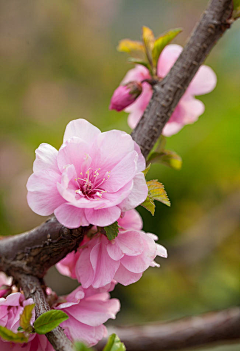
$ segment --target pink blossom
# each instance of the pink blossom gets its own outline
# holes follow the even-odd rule
[[[210,92],[215,88],[217,79],[215,74],[209,66],[202,65],[193,79],[174,111],[168,122],[163,129],[163,135],[168,136],[175,134],[182,129],[184,125],[194,123],[203,112],[205,108],[203,103],[199,100],[195,99],[195,95],[202,95]],[[131,128],[135,128],[142,116],[152,96],[152,88],[148,83],[144,82],[142,84],[142,94],[137,98],[135,102],[126,108],[125,111],[130,113],[128,119],[128,123]],[[159,58],[157,70],[158,76],[162,78],[166,76],[182,51],[182,47],[178,45],[172,44],[165,47]],[[144,66],[137,65],[136,67],[128,72],[122,82],[122,85],[134,80],[140,82],[146,79],[150,79],[149,71]]]
[[[141,93],[142,91],[142,87],[141,83],[137,82],[130,82],[125,85],[120,85],[115,91],[113,95],[111,100],[109,109],[112,110],[121,111],[128,106],[132,104]]]
[[[97,344],[97,342],[107,335],[107,329],[103,324],[110,318],[115,320],[116,314],[120,308],[119,300],[115,299],[110,299],[109,291],[113,289],[114,283],[112,283],[104,289],[99,289],[97,290],[92,288],[84,289],[80,286],[65,298],[65,301],[54,308],[60,309],[69,315],[69,319],[61,324],[67,336],[72,340],[80,340],[86,343],[90,346]]]
[[[32,299],[25,300],[23,294],[17,292],[9,295],[5,298],[0,298],[0,325],[5,327],[16,333],[19,326],[19,320],[25,306],[33,303]],[[0,350],[7,351],[22,351],[20,350],[29,351],[55,351],[51,345],[48,341],[44,335],[31,334],[28,343],[20,344],[16,344],[5,341],[0,338]],[[35,318],[35,311],[33,310],[32,324]]]
[[[76,264],[80,256],[81,251],[81,247],[85,247],[86,243],[90,240],[85,236],[78,251],[69,253],[66,257],[56,264],[56,266],[59,272],[64,275],[68,276],[74,279],[78,279],[77,278],[75,270]],[[136,210],[132,210],[125,212],[123,216],[118,219],[118,225],[123,229],[130,229],[141,230],[142,228],[142,220],[139,214]],[[92,231],[96,231],[96,227],[94,227]]]
[[[66,128],[63,144],[59,151],[47,144],[41,144],[37,150],[33,168],[34,173],[30,177],[27,184],[28,194],[28,203],[32,210],[38,214],[45,216],[54,213],[59,222],[70,229],[91,224],[101,226],[106,226],[111,224],[119,218],[122,212],[127,211],[139,205],[146,199],[148,190],[144,176],[142,172],[145,168],[145,161],[139,147],[126,132],[115,130],[109,131],[104,133],[85,120],[79,119],[70,122]]]
[[[141,219],[136,211],[128,211],[123,218],[118,219],[120,230],[117,237],[110,242],[105,235],[98,233],[89,241],[80,246],[76,255],[72,254],[68,255],[66,259],[62,260],[57,266],[60,272],[77,278],[84,288],[92,287],[97,288],[103,287],[111,282],[113,279],[124,285],[128,285],[135,282],[140,279],[144,271],[150,266],[156,266],[154,260],[156,256],[167,257],[167,252],[165,248],[154,241],[158,239],[155,235],[141,231],[142,225]]]
[[[0,298],[2,297],[8,292],[10,287],[12,283],[12,278],[10,277],[8,277],[4,274],[6,273],[0,272]]]

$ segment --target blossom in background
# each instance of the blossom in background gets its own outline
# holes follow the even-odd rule
[[[28,194],[28,203],[32,210],[38,214],[45,216],[54,213],[59,222],[70,229],[91,224],[101,226],[108,226],[117,220],[123,212],[136,207],[146,199],[148,190],[144,176],[142,172],[145,168],[145,160],[138,146],[127,133],[116,130],[101,133],[99,129],[83,119],[79,119],[70,122],[66,128],[63,144],[59,151],[48,144],[41,144],[37,150],[33,168],[34,173],[30,177],[27,184]]]
[[[109,109],[112,110],[121,111],[127,107],[128,106],[132,104],[141,93],[142,91],[142,85],[140,82],[136,82],[132,81],[134,82],[130,82],[125,85],[120,85],[115,91],[113,95],[111,100]]]
[[[199,69],[183,96],[180,100],[173,113],[163,130],[162,134],[166,136],[171,136],[181,130],[184,125],[194,123],[203,112],[205,108],[203,103],[199,100],[195,99],[195,95],[202,95],[210,92],[215,88],[217,79],[213,70],[209,67],[203,64]],[[135,128],[142,116],[152,96],[152,87],[146,82],[142,82],[142,93],[132,104],[125,109],[126,112],[130,113],[128,119],[128,123],[131,128]],[[182,47],[175,44],[170,44],[165,47],[160,55],[158,62],[157,71],[158,77],[162,78],[166,76],[182,51]],[[148,69],[140,65],[138,65],[128,72],[122,82],[122,84],[126,84],[131,81],[141,82],[147,79],[151,79]]]
[[[91,346],[95,345],[100,340],[107,335],[107,329],[103,324],[110,318],[115,319],[117,313],[120,309],[120,302],[116,299],[110,299],[109,291],[113,289],[115,285],[114,281],[104,289],[99,289],[97,290],[92,288],[84,289],[81,286],[76,289],[70,294],[65,297],[65,301],[54,308],[64,311],[69,317],[69,319],[61,324],[67,336],[72,340],[80,340]]]
[[[120,229],[117,237],[113,240],[109,241],[106,236],[100,233],[96,234],[92,239],[82,244],[79,248],[76,254],[71,253],[64,259],[57,264],[57,267],[62,274],[65,274],[77,279],[82,284],[83,288],[87,288],[91,286],[95,288],[103,287],[111,282],[113,279],[124,285],[128,285],[139,280],[144,272],[148,267],[158,265],[154,262],[155,256],[167,257],[167,252],[165,248],[154,241],[158,239],[155,235],[141,231],[142,225],[141,216],[134,210],[125,213],[124,217],[119,219],[118,222]]]

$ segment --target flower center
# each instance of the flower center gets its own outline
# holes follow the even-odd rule
[[[104,183],[109,179],[110,175],[110,171],[108,171],[104,174],[103,179],[98,172],[102,169],[100,168],[99,168],[94,171],[90,168],[85,172],[85,174],[84,175],[82,171],[80,174],[81,177],[76,178],[75,181],[76,181],[79,188],[79,189],[76,190],[76,194],[77,194],[88,199],[92,199],[97,198],[99,199],[102,198],[103,193],[107,192],[103,187]]]

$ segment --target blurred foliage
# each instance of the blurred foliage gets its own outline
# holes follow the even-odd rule
[[[41,142],[47,142],[58,148],[61,144],[65,126],[72,119],[82,117],[93,123],[102,130],[121,129],[130,132],[126,114],[108,110],[111,95],[131,65],[126,63],[126,56],[115,51],[120,39],[127,37],[138,40],[142,25],[151,27],[156,35],[175,27],[180,27],[184,30],[173,42],[183,45],[207,3],[203,0],[190,1],[184,0],[152,0],[146,1],[120,0],[112,1],[82,0],[22,1],[12,0],[8,1],[0,0],[1,5],[0,20],[0,66],[1,168],[0,209],[1,235],[8,235],[27,230],[41,223],[44,219],[31,212],[27,205],[25,184],[31,172],[35,150]],[[138,208],[144,220],[144,230],[159,235],[159,242],[167,247],[185,238],[185,233],[220,205],[224,206],[227,200],[240,189],[240,143],[239,132],[240,122],[239,83],[240,23],[235,23],[213,50],[207,60],[218,76],[218,85],[212,93],[199,98],[204,102],[206,110],[197,123],[185,127],[176,135],[168,138],[166,148],[174,151],[182,157],[183,163],[180,172],[156,163],[152,166],[147,179],[157,179],[164,184],[172,205],[170,209],[158,202],[154,217],[143,208]],[[239,303],[239,253],[239,230],[231,227],[225,234],[225,239],[214,244],[212,249],[201,259],[191,265],[183,264],[180,256],[178,265],[171,255],[167,260],[161,259],[161,269],[150,269],[139,282],[128,287],[118,286],[113,294],[121,299],[122,309],[116,323],[141,322],[174,318],[215,309],[220,309]],[[52,271],[49,281],[58,292],[67,293],[69,287],[68,280],[62,280]],[[214,233],[214,227],[208,230]]]

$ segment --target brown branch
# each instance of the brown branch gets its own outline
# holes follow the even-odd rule
[[[31,298],[33,299],[35,304],[36,318],[37,318],[42,314],[50,310],[50,307],[47,302],[42,288],[39,279],[34,276],[22,274],[23,273],[17,273],[13,269],[12,274],[18,282],[23,290],[26,299]],[[67,337],[61,327],[57,327],[50,332],[45,335],[56,351],[73,351],[72,343]]]
[[[166,77],[154,86],[152,98],[140,121],[131,135],[141,148],[143,155],[147,157],[161,133],[165,125],[171,116],[180,99],[186,90],[200,66],[204,61],[211,50],[223,34],[230,26],[229,18],[231,17],[233,5],[232,0],[211,0],[207,9],[204,13],[178,59]]]
[[[116,333],[119,337],[121,341],[125,344],[127,351],[169,351],[185,349],[194,347],[225,342],[240,342],[240,308],[238,307],[233,308],[221,311],[208,313],[203,315],[188,318],[162,324],[150,324],[142,326],[114,327],[108,329],[109,333]],[[102,350],[106,340],[106,339],[100,342],[97,346],[97,350]]]

